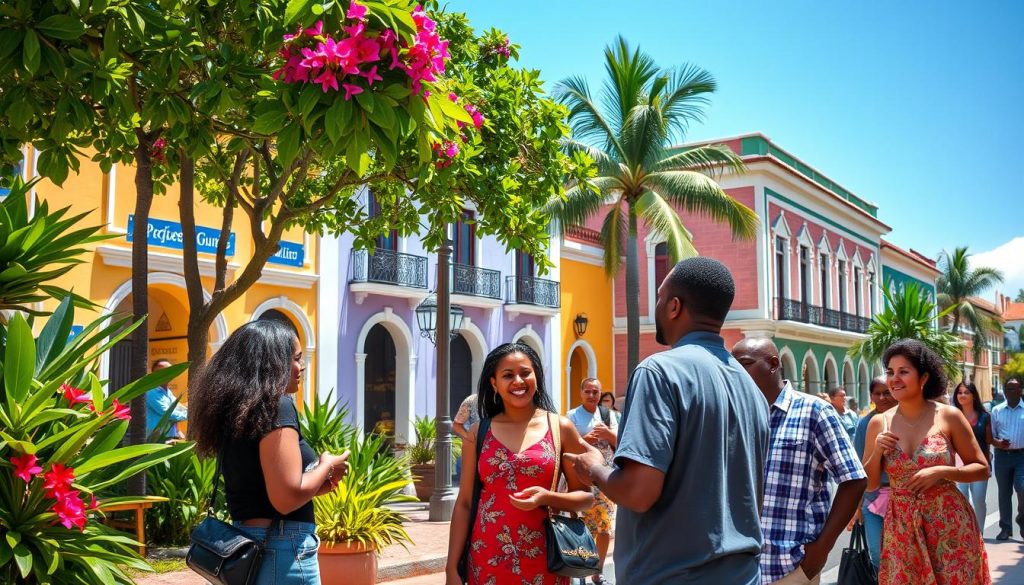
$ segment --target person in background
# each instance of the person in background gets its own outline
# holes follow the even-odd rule
[[[868,543],[868,550],[872,564],[877,572],[880,568],[883,527],[883,515],[872,509],[872,504],[879,496],[880,492],[884,489],[887,497],[889,486],[889,477],[883,468],[878,489],[870,491],[865,491],[861,506],[854,520],[863,522]],[[866,416],[862,417],[858,424],[853,443],[858,456],[863,462],[867,429],[868,424],[873,417],[886,412],[897,405],[889,390],[885,378],[880,376],[872,380],[870,390],[871,401],[875,407]],[[853,521],[848,525],[848,531],[853,529]]]
[[[203,457],[216,457],[224,480],[225,499],[234,525],[254,539],[264,542],[264,558],[252,585],[320,585],[317,555],[319,547],[312,498],[333,491],[347,471],[348,452],[338,455],[323,453],[318,457],[302,436],[294,396],[298,390],[305,367],[300,344],[292,328],[276,320],[258,320],[247,323],[232,333],[190,385],[191,406],[188,433],[196,442],[196,452]]]
[[[793,389],[789,381],[783,379],[777,347],[769,338],[744,338],[733,347],[732,355],[748,372],[769,405],[770,446],[766,468],[761,523],[764,534],[764,546],[760,559],[761,585],[818,585],[820,574],[837,539],[858,508],[866,483],[866,475],[835,410],[820,401]],[[826,477],[838,484],[834,500],[830,497]]]
[[[899,406],[872,419],[868,424],[865,447],[869,489],[878,489],[883,467],[891,480],[888,502],[876,501],[876,507],[885,507],[884,532],[879,585],[987,585],[991,583],[985,547],[976,519],[966,499],[955,486],[955,481],[972,482],[987,478],[990,470],[962,412],[933,400],[946,391],[946,376],[944,363],[935,352],[916,339],[903,339],[889,346],[883,354],[888,386]],[[957,465],[957,455],[964,465]]]
[[[843,427],[847,434],[849,439],[852,440],[854,436],[859,418],[856,412],[847,408],[847,396],[844,387],[836,387],[828,392],[828,399],[838,413]]]
[[[179,404],[175,405],[176,398],[166,384],[150,390],[146,394],[146,423],[147,437],[160,442],[181,440],[183,436],[176,423],[187,420],[188,416],[187,409],[184,405]],[[161,437],[154,436],[158,424],[169,410],[171,411],[167,418],[169,426]],[[166,368],[172,365],[168,359],[156,359],[151,366],[151,372],[155,372]]]
[[[1018,506],[1017,523],[1024,536],[1024,475],[1024,405],[1021,400],[1022,391],[1020,380],[1011,377],[1004,385],[1005,401],[993,408],[991,415],[991,443],[995,448],[993,467],[998,489],[1000,531],[996,540],[1008,540],[1012,535],[1012,495],[1016,491]]]
[[[961,381],[954,391],[953,405],[962,412],[971,426],[974,436],[986,459],[991,470],[991,451],[990,447],[991,435],[990,415],[984,409],[978,390],[973,383]],[[958,483],[959,489],[972,504],[979,526],[983,531],[987,512],[986,496],[988,481],[987,479],[969,483]]]
[[[568,412],[566,416],[575,426],[582,438],[602,452],[606,462],[611,462],[617,442],[618,422],[613,411],[600,404],[601,390],[600,379],[588,378],[582,381],[580,391],[581,405]],[[595,539],[599,556],[599,567],[603,570],[605,560],[610,543],[615,510],[615,505],[599,490],[594,488],[594,505],[581,516]],[[594,583],[600,585],[607,583],[603,576],[599,573],[591,578]]]
[[[849,398],[847,402],[847,409],[855,414],[859,415],[859,405],[857,399],[853,398]]]
[[[601,394],[599,404],[610,411],[615,419],[617,420],[621,418],[621,414],[616,405],[616,400],[614,394],[606,391]]]
[[[602,454],[594,449],[580,456],[567,455],[581,477],[589,480],[618,505],[614,555],[617,583],[630,585],[685,584],[756,585],[761,580],[758,559],[763,544],[759,513],[768,445],[768,406],[748,374],[725,347],[721,329],[735,295],[735,283],[728,269],[715,259],[697,256],[677,263],[658,288],[655,311],[656,341],[673,348],[644,358],[631,375],[613,466],[606,465]]]

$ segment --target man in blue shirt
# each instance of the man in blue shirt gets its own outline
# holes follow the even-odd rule
[[[764,534],[764,547],[760,561],[762,585],[817,585],[820,581],[820,573],[838,537],[855,513],[867,483],[866,475],[836,411],[815,397],[796,391],[782,376],[778,351],[774,343],[768,338],[746,338],[736,344],[731,353],[751,376],[769,405],[770,448],[765,473],[764,502],[761,521]],[[834,502],[830,502],[827,478],[839,483]]]
[[[614,556],[617,582],[634,584],[705,584],[756,585],[760,579],[758,561],[762,543],[759,515],[765,461],[768,449],[768,413],[765,401],[741,365],[726,351],[720,332],[735,294],[735,284],[727,268],[716,260],[697,256],[678,263],[658,289],[655,313],[657,341],[673,348],[646,358],[631,375],[613,465],[607,465],[599,451],[592,449],[581,455],[565,455],[581,478],[588,478],[619,507]]]
[[[146,419],[147,437],[152,437],[157,425],[174,403],[177,397],[165,386],[161,386],[146,392]],[[170,424],[167,435],[155,438],[161,441],[181,439],[184,438],[177,427],[177,423],[187,420],[187,409],[181,405],[177,405],[168,417]],[[151,365],[151,371],[155,372],[170,366],[171,362],[165,359],[158,359]]]
[[[992,444],[995,448],[994,461],[994,473],[998,486],[999,520],[1000,531],[996,540],[1007,540],[1012,537],[1012,493],[1016,492],[1018,503],[1017,523],[1024,536],[1024,403],[1021,399],[1022,395],[1022,387],[1020,381],[1012,377],[1004,385],[1005,402],[993,408],[991,415]]]

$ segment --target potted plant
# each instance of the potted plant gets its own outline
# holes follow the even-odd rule
[[[430,416],[418,417],[414,421],[414,429],[416,437],[415,443],[408,446],[406,454],[410,462],[416,494],[419,500],[423,502],[429,501],[435,486],[435,464],[434,459],[435,451],[434,444],[436,436],[435,420]]]
[[[317,533],[321,540],[319,555],[321,578],[324,583],[344,583],[348,585],[372,585],[376,582],[378,553],[388,546],[411,542],[402,524],[408,519],[405,514],[388,506],[395,503],[417,501],[414,497],[403,494],[403,489],[410,483],[407,460],[396,458],[385,452],[385,439],[371,434],[362,439],[356,434],[349,434],[346,448],[350,450],[349,471],[334,492],[314,498],[314,505]]]

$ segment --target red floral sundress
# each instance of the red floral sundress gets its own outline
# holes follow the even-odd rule
[[[550,574],[547,570],[544,522],[547,513],[545,508],[524,511],[512,506],[509,495],[532,486],[550,488],[555,470],[555,450],[550,427],[542,439],[518,454],[507,448],[488,430],[482,446],[478,469],[482,484],[477,516],[472,532],[468,581],[470,585],[568,585],[568,578]]]
[[[885,461],[891,484],[889,505],[885,516],[879,585],[989,585],[991,581],[986,554],[975,516],[968,502],[952,482],[945,480],[922,492],[916,493],[902,488],[919,469],[941,465],[954,465],[954,453],[949,440],[943,433],[928,434],[912,455],[905,454],[899,446]]]

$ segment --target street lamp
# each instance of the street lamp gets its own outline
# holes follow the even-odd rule
[[[582,337],[586,332],[589,320],[586,313],[578,313],[573,323],[575,333],[577,337]]]
[[[436,297],[428,297],[416,309],[417,321],[422,335],[435,343],[437,359],[435,467],[435,489],[430,499],[429,521],[451,521],[456,495],[452,485],[451,434],[452,424],[450,416],[450,342],[461,327],[464,311],[461,307],[450,305],[450,288],[449,279],[451,247],[449,241],[445,239],[438,251],[438,264]]]

